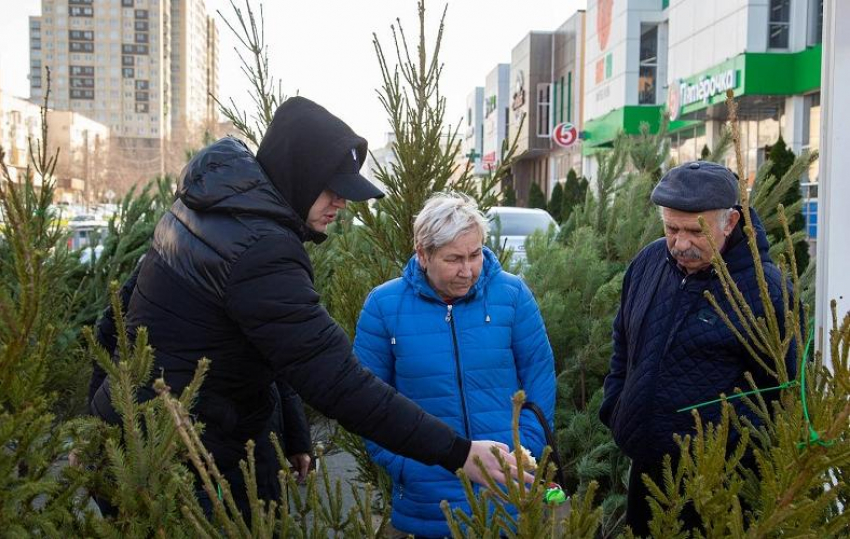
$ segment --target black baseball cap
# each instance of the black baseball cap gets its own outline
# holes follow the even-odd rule
[[[351,148],[350,155],[346,157],[328,183],[326,187],[344,199],[356,202],[385,197],[385,193],[363,176],[359,172],[365,158],[366,148]]]

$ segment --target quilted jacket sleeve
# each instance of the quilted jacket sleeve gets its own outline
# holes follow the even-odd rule
[[[630,265],[626,272],[623,280],[621,296],[621,303],[613,323],[612,339],[613,343],[613,351],[610,363],[610,371],[604,382],[604,397],[599,413],[599,417],[602,423],[611,428],[612,413],[615,409],[624,385],[627,372],[628,359],[627,340],[624,327],[624,310],[625,300],[628,295],[632,266]]]
[[[276,373],[276,378],[289,384],[309,404],[327,416],[338,420],[344,428],[360,435],[368,437],[386,447],[427,464],[439,464],[452,471],[463,466],[472,442],[456,435],[453,430],[365,370],[353,356],[348,338],[320,304],[310,276],[309,261],[301,243],[288,235],[270,235],[255,242],[233,265],[226,292],[225,304],[229,317],[238,323],[247,340],[265,357]]]
[[[524,282],[520,282],[512,334],[512,348],[519,378],[520,384],[526,394],[526,401],[535,403],[543,410],[550,428],[554,429],[555,387],[554,360],[552,351],[539,308],[530,290]],[[523,410],[520,417],[520,443],[538,458],[546,444],[546,440],[543,428],[536,416],[529,410]]]
[[[358,321],[355,335],[354,346],[355,354],[366,368],[387,384],[393,385],[394,379],[394,359],[391,348],[390,338],[373,291],[367,298]],[[385,469],[396,483],[400,482],[404,458],[384,448],[368,439],[364,439],[367,450],[372,460]]]

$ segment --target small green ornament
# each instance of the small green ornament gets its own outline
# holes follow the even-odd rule
[[[549,484],[544,494],[544,499],[547,504],[556,505],[560,505],[567,501],[568,497],[561,487],[555,483],[549,483]]]

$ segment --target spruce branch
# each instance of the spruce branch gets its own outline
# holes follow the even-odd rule
[[[251,86],[249,95],[256,109],[251,113],[239,109],[232,97],[229,106],[222,103],[217,96],[211,95],[221,112],[254,147],[258,147],[262,138],[272,121],[278,106],[287,99],[282,90],[282,82],[273,76],[269,68],[268,46],[265,39],[264,12],[262,2],[259,7],[259,19],[256,15],[250,0],[245,1],[245,12],[235,4],[235,0],[229,0],[236,22],[232,22],[221,11],[217,10],[219,16],[237,40],[244,51],[234,47],[241,64],[240,70]]]

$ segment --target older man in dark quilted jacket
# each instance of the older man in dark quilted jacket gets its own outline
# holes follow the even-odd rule
[[[634,259],[625,273],[620,308],[614,323],[611,370],[604,383],[604,399],[600,412],[601,421],[612,430],[616,443],[632,461],[629,483],[627,522],[638,535],[647,535],[651,515],[641,474],[646,473],[658,483],[664,454],[678,455],[673,436],[694,433],[693,415],[677,410],[718,398],[721,393],[731,395],[737,388],[750,389],[744,373],[750,372],[760,388],[778,384],[749,354],[703,296],[709,290],[730,313],[718,276],[710,263],[711,249],[697,219],[702,214],[735,282],[757,315],[763,313],[753,260],[743,230],[742,208],[736,205],[738,193],[736,177],[727,168],[709,162],[693,162],[671,169],[661,180],[650,198],[660,208],[666,236],[648,245]],[[766,232],[754,210],[750,210],[757,242],[773,305],[779,314],[783,312],[781,272],[769,257]],[[720,405],[700,408],[702,420],[715,423],[719,420]],[[794,347],[786,360],[789,377],[797,373]],[[738,400],[735,406],[738,413],[758,422],[750,410]],[[696,516],[689,510],[683,516],[687,527],[699,525]]]

